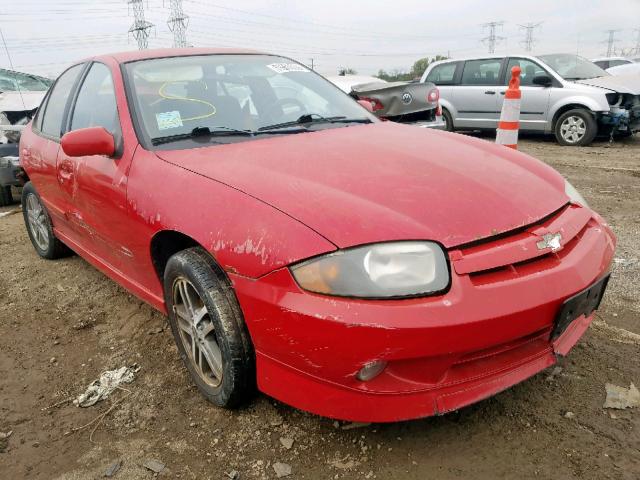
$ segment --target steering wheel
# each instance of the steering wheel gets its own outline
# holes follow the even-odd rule
[[[283,107],[288,105],[298,107],[299,111],[300,111],[299,115],[305,114],[307,110],[304,104],[298,100],[294,98],[281,98],[272,103],[267,109],[265,114],[269,119],[273,120],[277,120],[284,115]]]

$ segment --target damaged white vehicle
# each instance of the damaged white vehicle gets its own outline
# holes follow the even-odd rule
[[[420,81],[434,83],[440,90],[440,101],[448,130],[461,129],[495,129],[499,120],[504,96],[512,67],[517,66],[521,68],[521,87],[522,95],[520,119],[520,130],[553,133],[560,145],[581,146],[590,144],[596,136],[627,136],[640,131],[640,75],[612,76],[590,61],[573,54],[554,54],[537,56],[521,55],[480,57],[456,60],[449,59],[430,64]]]
[[[21,130],[32,118],[52,83],[50,79],[35,75],[4,69],[0,69],[0,206],[9,205],[13,200],[11,187],[21,185],[20,176],[20,170],[18,155],[18,144]]]

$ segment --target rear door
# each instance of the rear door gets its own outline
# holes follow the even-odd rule
[[[469,60],[464,62],[459,86],[456,87],[455,98],[456,116],[452,119],[456,128],[467,128],[490,129],[496,129],[500,114],[500,98],[499,90],[503,89],[501,78],[505,62],[505,58],[491,58],[487,59]]]
[[[56,168],[56,161],[60,145],[60,139],[63,126],[63,122],[68,110],[72,93],[76,87],[85,64],[79,64],[70,68],[61,74],[40,107],[32,123],[31,128],[24,131],[20,143],[21,160],[33,184],[36,188],[50,215],[55,228],[67,232],[68,226],[64,213],[66,209],[67,200],[59,188],[59,184],[62,179],[58,176],[64,172],[58,172]]]
[[[518,65],[521,69],[521,79],[520,86],[522,95],[521,99],[520,128],[524,130],[540,131],[544,131],[547,123],[549,99],[552,87],[545,87],[532,84],[535,76],[545,75],[553,78],[544,68],[537,63],[531,60],[522,58],[512,57],[508,62],[498,100],[498,110],[501,110],[507,85],[511,77],[511,68]]]

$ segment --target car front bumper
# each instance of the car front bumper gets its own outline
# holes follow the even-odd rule
[[[401,300],[373,301],[329,297],[302,291],[286,267],[255,280],[230,274],[256,350],[258,387],[265,393],[295,407],[325,416],[349,421],[380,422],[398,421],[445,413],[483,399],[518,383],[555,363],[557,355],[565,355],[589,326],[593,315],[576,319],[559,338],[551,339],[555,316],[564,301],[606,274],[613,258],[616,238],[600,216],[572,205],[561,216],[535,228],[563,228],[568,233],[571,229],[570,221],[582,220],[585,224],[561,250],[500,269],[491,268],[472,273],[461,273],[483,263],[490,252],[509,256],[509,239],[495,240],[492,245],[469,248],[461,263],[461,251],[450,251],[452,278],[451,289],[445,295]],[[374,360],[385,360],[388,366],[381,374],[368,382],[359,381],[356,375],[363,366]]]

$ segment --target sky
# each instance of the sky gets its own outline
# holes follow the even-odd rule
[[[376,74],[379,69],[407,71],[417,58],[445,55],[456,58],[487,53],[489,48],[481,40],[490,33],[482,24],[493,21],[505,22],[495,33],[501,38],[496,47],[497,54],[523,53],[524,32],[518,25],[543,22],[534,32],[534,53],[572,52],[591,58],[604,55],[607,50],[607,30],[615,28],[615,49],[635,47],[640,38],[640,0],[538,0],[534,1],[466,0],[431,1],[427,0],[270,0],[212,0],[182,0],[184,13],[189,16],[187,42],[194,46],[249,48],[288,56],[306,64],[313,62],[316,70],[327,75],[335,74],[339,68],[349,67],[364,75]],[[92,55],[139,48],[128,31],[133,21],[133,11],[126,0],[0,0],[0,28],[6,44],[0,38],[0,67],[9,68],[54,77],[72,62]],[[171,47],[173,38],[166,22],[169,15],[169,0],[144,0],[145,18],[155,24],[149,38],[149,48]]]

